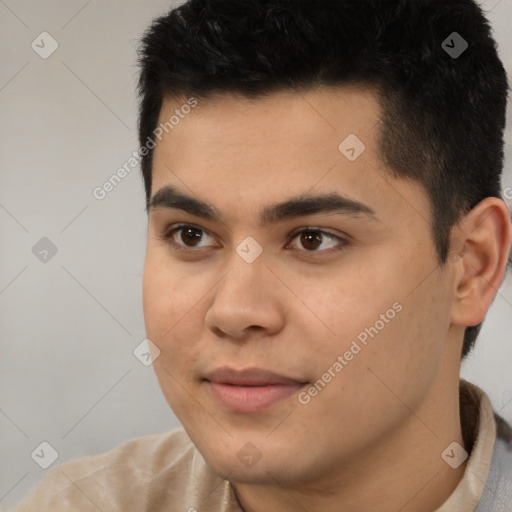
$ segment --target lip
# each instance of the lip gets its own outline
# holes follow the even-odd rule
[[[233,412],[253,413],[262,411],[294,394],[307,383],[267,370],[252,368],[237,370],[227,367],[221,367],[205,375],[205,381],[214,396],[223,407]]]

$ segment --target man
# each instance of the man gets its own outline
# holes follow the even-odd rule
[[[485,18],[475,1],[368,0],[191,0],[153,23],[142,40],[139,131],[149,222],[144,279],[144,315],[156,373],[164,395],[185,429],[133,440],[105,454],[80,459],[53,469],[18,510],[187,511],[359,511],[403,512],[512,511],[512,450],[509,427],[494,413],[485,392],[459,378],[460,361],[469,351],[504,275],[511,239],[509,213],[499,194],[508,81]]]

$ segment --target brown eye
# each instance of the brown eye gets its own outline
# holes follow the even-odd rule
[[[348,241],[342,237],[319,229],[306,228],[296,232],[291,235],[292,242],[291,243],[292,247],[302,252],[311,253],[320,253],[327,254],[344,248],[348,243]]]
[[[198,249],[204,249],[211,248],[217,245],[214,238],[205,231],[197,226],[183,224],[181,225],[176,225],[171,229],[170,229],[161,237],[173,248],[179,250],[185,250],[189,249],[193,250]]]
[[[185,245],[193,247],[200,243],[202,238],[203,234],[202,230],[197,228],[191,227],[186,228],[182,228],[178,231],[181,231],[181,237],[180,235],[181,240]]]
[[[319,232],[311,231],[305,231],[300,234],[300,241],[302,245],[305,249],[313,251],[317,250],[320,245],[321,247],[323,235]]]

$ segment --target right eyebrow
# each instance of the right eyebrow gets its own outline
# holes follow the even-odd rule
[[[149,206],[150,209],[165,207],[166,208],[180,209],[195,216],[222,223],[224,223],[222,216],[213,206],[203,201],[181,193],[176,188],[169,186],[165,186],[158,191],[151,199]]]

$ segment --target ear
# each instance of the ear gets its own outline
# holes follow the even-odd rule
[[[473,326],[482,322],[502,282],[508,259],[512,234],[512,229],[508,209],[504,201],[498,198],[488,197],[476,205],[461,221],[452,231],[452,247],[455,251],[450,259],[454,267],[454,284],[451,322],[455,325],[462,326]]]

